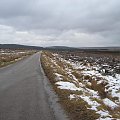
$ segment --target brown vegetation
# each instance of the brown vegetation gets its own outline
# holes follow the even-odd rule
[[[36,52],[32,50],[31,51],[25,50],[15,50],[3,49],[5,50],[0,50],[0,67],[2,67],[10,64],[15,62],[16,61],[17,61],[25,57],[33,54],[34,53]]]
[[[41,60],[42,66],[46,75],[49,79],[52,84],[55,91],[58,95],[60,99],[60,101],[59,101],[63,106],[67,112],[71,119],[72,120],[97,120],[95,119],[99,118],[99,113],[98,115],[95,111],[88,109],[87,110],[87,106],[89,106],[85,101],[81,99],[75,100],[70,100],[69,97],[70,94],[74,94],[75,93],[80,95],[81,93],[82,95],[81,91],[75,91],[65,90],[57,88],[57,85],[55,84],[56,80],[55,77],[54,72],[60,73],[60,74],[64,75],[64,77],[63,81],[70,81],[72,82],[71,78],[65,73],[64,69],[64,65],[62,64],[65,64],[59,61],[55,61],[59,64],[56,65],[51,62],[51,58],[53,57],[50,52],[46,51],[45,51],[43,52],[42,52],[41,56]],[[74,73],[76,76],[77,77],[78,75],[75,71]],[[67,65],[70,67],[72,66]]]

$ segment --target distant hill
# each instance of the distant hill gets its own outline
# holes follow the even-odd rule
[[[120,53],[120,47],[75,47],[77,48],[73,47],[61,46],[50,46],[52,47],[47,47],[44,49],[53,50],[67,50],[71,51],[75,50],[88,51],[114,51],[112,52],[116,51],[119,51]]]
[[[118,46],[114,47],[78,47],[81,49],[120,49],[120,47]]]
[[[120,47],[78,47],[74,48],[76,47],[61,46],[54,46],[46,47],[32,46],[23,45],[15,44],[0,44],[0,49],[28,49],[43,50],[57,50],[62,51],[60,50],[65,51],[63,50],[71,51],[75,51],[79,50],[84,51],[110,51],[115,52],[113,51],[117,52],[116,51],[120,52]]]
[[[116,51],[120,52],[120,47],[82,47],[78,48],[78,49],[86,51],[114,51],[112,52]]]
[[[51,50],[71,50],[69,51],[75,50],[79,50],[79,48],[72,47],[64,46],[49,46],[51,47],[47,47],[44,49]]]
[[[0,44],[0,49],[29,49],[40,50],[45,49],[43,47],[33,46],[22,45],[16,44]]]

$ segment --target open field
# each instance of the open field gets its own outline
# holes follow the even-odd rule
[[[19,50],[15,49],[17,50],[4,49],[0,49],[0,67],[2,67],[17,61],[22,59],[27,56],[31,55],[37,51],[33,50]]]
[[[81,52],[83,51],[65,52],[67,51],[61,52],[62,51],[57,52],[43,51],[41,55],[41,63],[46,75],[49,79],[52,84],[54,89],[58,95],[60,99],[60,101],[59,101],[63,106],[72,120],[119,120],[120,118],[120,55],[119,53],[109,52]]]

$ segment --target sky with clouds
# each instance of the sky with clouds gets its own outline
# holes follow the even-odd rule
[[[27,45],[48,46],[62,46],[85,47],[118,46],[120,46],[120,0],[1,0],[0,3],[0,44],[23,44]]]

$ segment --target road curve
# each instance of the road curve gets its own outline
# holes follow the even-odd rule
[[[44,88],[43,81],[43,75],[40,68],[39,57],[39,53],[37,53],[25,59],[6,67],[0,69],[0,120],[55,120],[55,118],[53,112],[50,108],[47,96]]]

